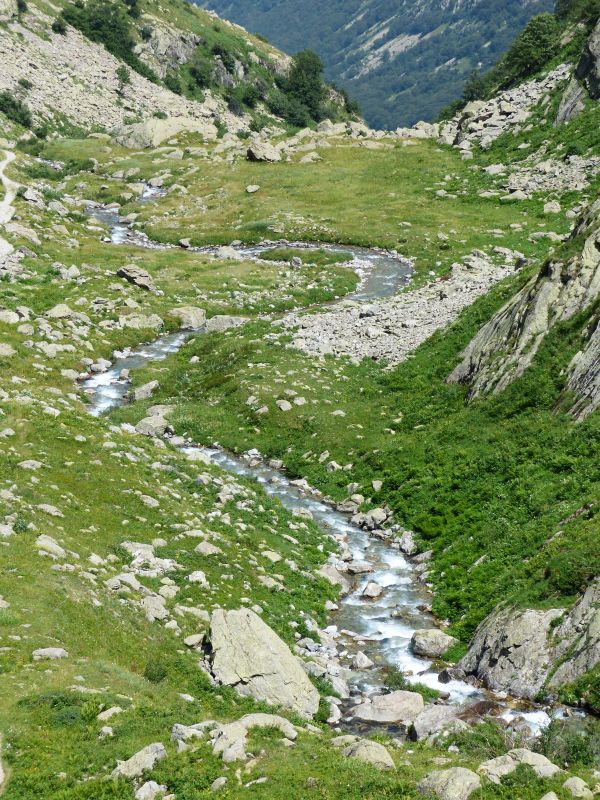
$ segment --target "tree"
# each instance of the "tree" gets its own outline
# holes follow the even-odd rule
[[[123,65],[120,65],[117,69],[115,74],[118,81],[118,86],[117,93],[122,96],[124,92],[125,87],[131,83],[131,79],[129,70]]]
[[[503,60],[503,64],[507,72],[507,77],[512,80],[533,74],[555,55],[559,48],[561,28],[555,16],[550,13],[543,13],[532,18],[510,48]]]
[[[293,100],[307,108],[310,115],[314,120],[319,118],[320,106],[325,96],[325,86],[323,80],[323,63],[317,54],[310,50],[305,50],[296,54],[292,61],[292,66],[286,84],[286,92]]]

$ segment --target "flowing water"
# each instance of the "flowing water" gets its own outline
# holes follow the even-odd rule
[[[411,563],[391,542],[374,537],[351,523],[350,518],[315,496],[293,485],[283,472],[271,468],[257,458],[240,457],[216,448],[202,448],[212,461],[230,473],[256,480],[269,495],[276,496],[288,509],[309,512],[316,523],[337,541],[348,547],[355,561],[369,561],[374,571],[359,578],[349,594],[340,599],[338,610],[331,613],[329,631],[338,638],[339,644],[350,653],[365,652],[376,665],[373,669],[354,672],[350,680],[356,690],[367,693],[382,686],[382,667],[394,667],[406,673],[408,681],[422,683],[447,695],[449,702],[461,704],[488,698],[488,694],[466,682],[455,680],[441,684],[435,663],[412,654],[409,643],[415,630],[435,627],[435,621],[425,608],[431,598],[416,578]],[[83,385],[89,396],[89,412],[97,416],[124,403],[129,381],[121,375],[122,370],[134,370],[150,362],[159,361],[178,351],[190,334],[176,333],[159,337],[153,342],[120,354],[107,372],[89,377]],[[366,264],[355,299],[365,301],[379,298],[405,284],[410,273],[410,264],[390,254],[335,246],[336,250],[347,252],[362,265]],[[117,244],[143,237],[143,246],[154,246],[150,241],[123,224],[114,210],[96,209],[93,216],[111,226],[111,240]],[[531,730],[536,732],[551,720],[545,709],[504,704],[501,716],[507,720],[522,716]],[[384,587],[383,595],[377,600],[368,600],[360,596],[364,587],[371,579]],[[240,248],[240,254],[255,259],[273,244]],[[321,247],[304,243],[295,243],[298,248]],[[183,452],[193,448],[182,446]]]

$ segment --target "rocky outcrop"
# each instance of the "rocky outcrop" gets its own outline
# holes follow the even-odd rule
[[[201,134],[205,140],[215,140],[217,136],[217,129],[213,122],[182,116],[164,119],[152,118],[142,122],[124,126],[117,130],[114,137],[114,141],[124,147],[131,149],[145,149],[158,146],[164,141],[183,132],[191,132]]]
[[[564,92],[561,100],[555,121],[556,126],[567,123],[578,115],[583,110],[584,106],[583,101],[586,93],[583,87],[576,78],[572,78]]]
[[[595,99],[600,99],[600,20],[599,20],[587,42],[584,52],[576,70],[576,77],[583,82],[591,97]]]
[[[139,56],[159,77],[164,78],[168,72],[189,61],[200,41],[200,37],[193,33],[187,32],[164,26],[157,26],[153,28],[149,40],[137,46],[136,52]],[[150,18],[151,25],[154,20]]]
[[[488,687],[495,691],[505,691],[516,697],[534,698],[545,685],[553,689],[570,684],[600,663],[600,580],[595,580],[568,614],[564,615],[563,609],[533,610],[504,607],[497,609],[480,624],[470,644],[468,652],[458,666],[468,674],[476,676]]]
[[[319,694],[288,647],[270,627],[263,622],[257,614],[248,609],[227,611],[218,608],[213,614],[211,620],[212,672],[220,683],[234,687],[239,694],[292,710],[306,718],[313,717],[319,705]]]
[[[566,390],[574,394],[578,398],[569,411],[575,419],[581,420],[586,417],[600,406],[600,320],[596,320],[588,326],[588,340],[584,348],[575,355],[570,364]]]
[[[600,200],[590,206],[579,220],[570,237],[568,244],[580,251],[566,260],[547,262],[538,275],[523,287],[479,332],[464,351],[462,361],[449,376],[448,381],[469,384],[469,398],[501,391],[524,372],[531,364],[545,336],[558,323],[568,320],[594,303],[600,292]],[[589,361],[584,359],[573,385],[588,385],[584,370]],[[598,401],[588,395],[585,404]]]
[[[486,149],[502,134],[510,129],[516,130],[526,124],[532,109],[542,101],[543,97],[553,91],[572,76],[570,65],[562,64],[543,77],[525,82],[518,86],[497,95],[487,101],[475,101],[467,104],[461,113],[444,125],[441,130],[440,139],[442,143],[458,146],[463,150],[469,150],[475,143]]]

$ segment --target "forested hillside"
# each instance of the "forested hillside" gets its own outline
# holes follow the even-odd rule
[[[392,129],[400,125],[410,125],[421,119],[431,119],[461,93],[465,81],[473,69],[486,69],[500,58],[532,15],[553,9],[553,0],[415,0],[333,0],[325,5],[315,0],[199,0],[199,4],[266,36],[287,52],[295,52],[306,47],[314,49],[325,61],[328,76],[348,90],[359,102],[366,118],[372,126]]]

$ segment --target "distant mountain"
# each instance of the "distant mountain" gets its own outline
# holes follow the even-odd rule
[[[460,95],[465,79],[473,68],[486,68],[494,64],[533,15],[553,9],[553,0],[330,0],[326,3],[316,0],[197,0],[199,4],[268,38],[283,50],[292,53],[307,47],[319,53],[326,64],[328,77],[347,89],[360,103],[364,115],[373,126],[389,128],[412,124],[420,119],[431,119],[446,105]]]

